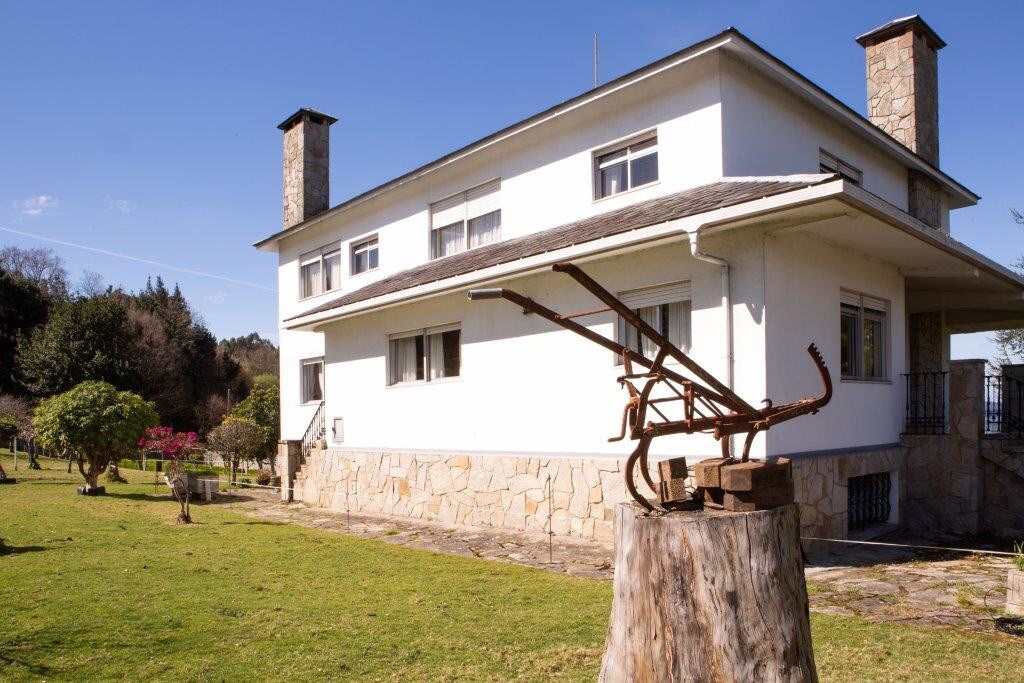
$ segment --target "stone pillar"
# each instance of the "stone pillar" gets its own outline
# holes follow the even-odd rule
[[[329,128],[337,119],[311,109],[303,108],[277,126],[284,132],[283,197],[284,218],[283,225],[288,228],[329,209]]]
[[[938,138],[938,101],[937,52],[946,45],[920,17],[914,16],[889,23],[858,37],[857,41],[865,50],[867,73],[868,117],[870,121],[934,165],[938,164],[939,155]]]
[[[950,365],[949,402],[950,443],[948,448],[951,456],[950,494],[959,510],[961,528],[950,529],[957,532],[977,533],[979,529],[982,486],[981,440],[984,433],[984,380],[986,361],[978,359],[953,361]]]
[[[276,465],[281,481],[280,490],[282,502],[290,502],[293,498],[293,489],[294,477],[299,465],[302,442],[298,440],[283,440],[278,443],[277,461]]]
[[[942,312],[928,312],[924,313],[911,313],[908,317],[908,335],[909,373],[939,372],[946,369],[948,365],[948,351],[949,335],[945,333]]]
[[[888,23],[857,38],[858,43],[866,50],[868,117],[870,121],[937,168],[939,160],[937,53],[946,43],[917,15]],[[934,228],[941,228],[941,195],[939,186],[929,178],[911,169],[908,175],[908,213]]]

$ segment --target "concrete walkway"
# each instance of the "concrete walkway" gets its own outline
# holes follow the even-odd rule
[[[1003,612],[1010,558],[949,552],[883,548],[835,544],[833,551],[812,557],[806,571],[812,610],[823,613],[864,617],[875,621],[898,622],[926,626],[944,626],[973,631],[994,632],[993,619]],[[584,577],[609,580],[613,577],[613,548],[609,545],[559,537],[549,539],[546,535],[487,528],[445,525],[398,518],[340,513],[277,500],[275,494],[247,491],[228,504],[241,512],[264,519],[327,530],[435,552],[507,562]],[[968,540],[949,537],[888,536],[888,542],[963,548]]]

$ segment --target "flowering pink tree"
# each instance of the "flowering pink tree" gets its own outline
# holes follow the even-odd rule
[[[145,430],[145,436],[138,441],[139,447],[145,450],[158,450],[170,464],[167,471],[168,481],[174,495],[182,508],[177,521],[186,524],[191,523],[190,510],[190,490],[184,472],[184,464],[197,450],[197,437],[195,432],[176,432],[170,427],[157,426]]]

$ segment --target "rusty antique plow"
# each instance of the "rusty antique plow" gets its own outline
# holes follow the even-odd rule
[[[829,372],[816,346],[810,343],[807,350],[821,377],[824,389],[820,396],[778,405],[767,399],[756,409],[696,362],[644,319],[573,264],[559,263],[553,266],[553,271],[567,274],[603,303],[603,307],[572,314],[560,314],[510,289],[479,289],[468,292],[471,300],[502,298],[522,308],[525,313],[534,313],[607,349],[621,357],[624,370],[618,381],[629,395],[623,410],[619,433],[608,441],[620,441],[627,436],[638,443],[625,463],[625,483],[628,491],[638,504],[650,511],[657,508],[637,490],[636,470],[658,499],[662,509],[693,509],[716,504],[708,498],[688,495],[678,490],[669,496],[665,489],[665,480],[682,481],[686,476],[684,458],[662,462],[662,487],[656,485],[649,471],[648,454],[653,439],[667,435],[701,433],[710,434],[721,443],[722,463],[747,463],[752,442],[757,434],[777,424],[802,415],[815,413],[832,399],[832,386]],[[576,321],[580,318],[613,311],[624,323],[635,330],[638,348],[633,349],[595,332]],[[740,458],[731,458],[729,436],[745,434]],[[692,378],[664,366],[670,360],[679,364]],[[639,349],[653,352],[653,358],[646,357]],[[678,466],[682,462],[681,479]]]

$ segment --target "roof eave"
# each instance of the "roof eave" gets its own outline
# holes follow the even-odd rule
[[[890,136],[857,112],[787,64],[775,57],[739,31],[734,31],[739,39],[722,47],[748,61],[752,61],[765,68],[780,81],[788,82],[794,87],[805,92],[826,106],[836,116],[859,129],[862,133],[915,169],[924,173],[941,184],[958,201],[957,208],[976,204],[981,197]]]
[[[551,107],[526,119],[511,125],[351,198],[313,217],[277,232],[252,245],[263,251],[277,251],[270,244],[304,230],[344,211],[511,136],[598,99],[640,80],[720,48],[730,49],[733,54],[759,64],[782,81],[788,82],[796,89],[803,91],[822,104],[838,118],[856,127],[866,136],[911,166],[936,180],[958,201],[954,208],[974,205],[981,197],[961,184],[872,124],[863,116],[760,46],[737,29],[730,27],[724,31]]]

